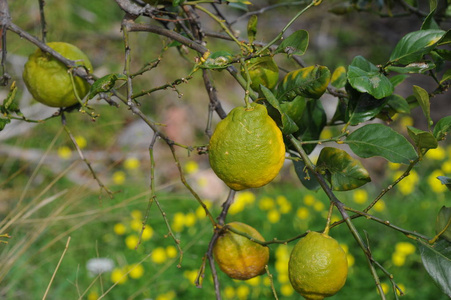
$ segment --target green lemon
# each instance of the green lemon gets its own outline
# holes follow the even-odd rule
[[[335,294],[343,287],[346,281],[348,270],[348,266],[346,254],[335,239],[325,234],[314,232],[310,232],[296,244],[291,253],[288,267],[289,271],[289,279],[294,289],[304,297],[309,300],[320,300]]]
[[[213,248],[213,252],[214,258],[221,270],[230,277],[234,279],[245,280],[255,277],[265,272],[265,266],[267,265],[269,258],[269,248],[254,242],[245,237],[228,230],[225,230],[218,238]],[[226,225],[246,234],[259,241],[264,241],[264,239],[258,231],[252,227],[246,224],[238,222],[233,222]]]
[[[231,188],[235,190],[241,190],[249,188],[256,188],[265,185],[271,181],[276,177],[283,165],[285,157],[285,147],[281,131],[271,117],[269,117],[266,107],[260,104],[252,103],[249,108],[241,107],[237,107],[232,110],[225,119],[219,122],[211,138],[209,148],[209,156],[210,164],[213,170],[217,175],[221,179]]]
[[[55,107],[68,107],[78,103],[74,90],[71,78],[67,67],[51,55],[38,48],[34,53],[30,55],[28,60],[24,67],[23,78],[28,89],[34,99],[48,106]],[[62,42],[53,42],[46,44],[51,48],[66,58],[74,61],[79,65],[84,65],[91,73],[93,68],[88,58],[80,49],[73,45]],[[90,85],[84,79],[77,76],[73,76],[76,91],[81,100],[89,91]]]

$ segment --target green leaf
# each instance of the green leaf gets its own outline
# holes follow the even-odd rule
[[[3,102],[3,106],[0,106],[0,112],[5,113],[3,114],[15,113],[21,115],[20,109],[18,104],[16,100],[17,88],[17,87],[14,81],[10,86],[10,90],[7,96]]]
[[[451,129],[451,116],[447,116],[439,120],[436,124],[434,128],[433,133],[434,137],[439,141],[443,140],[445,139],[447,134]]]
[[[450,80],[451,80],[451,69],[448,69],[444,74],[440,82],[440,84],[443,84],[445,81]]]
[[[248,22],[247,29],[248,39],[250,44],[252,44],[254,42],[257,32],[257,25],[258,19],[256,15],[252,15],[249,20]]]
[[[398,74],[398,75],[393,76],[389,78],[393,86],[395,87],[402,83],[405,79],[409,77],[409,75],[402,74]]]
[[[387,105],[393,109],[396,113],[399,113],[410,114],[410,108],[408,102],[402,97],[396,94],[394,94],[386,98],[388,99],[387,104]]]
[[[451,43],[451,30],[447,30],[443,38],[438,42],[438,46],[446,45],[447,44]]]
[[[381,99],[377,99],[371,95],[367,93],[361,93],[351,87],[347,84],[347,89],[349,97],[346,116],[347,116],[346,122],[353,126],[366,121],[372,119],[380,113],[384,107],[388,100],[388,98]]]
[[[341,67],[336,68],[332,74],[330,84],[336,88],[343,88],[345,85],[347,80],[346,73],[346,68],[343,66],[339,66]]]
[[[294,55],[303,55],[307,49],[309,42],[309,35],[307,31],[303,30],[298,30],[282,41],[275,51],[275,53],[285,53],[289,55],[289,56]]]
[[[0,131],[2,131],[7,124],[10,123],[10,119],[6,119],[0,118]]]
[[[435,227],[435,233],[438,234],[443,231],[444,230],[446,230],[442,233],[441,233],[440,238],[443,238],[449,242],[451,242],[451,227],[450,223],[451,217],[451,207],[448,207],[442,206],[437,216]],[[449,189],[451,185],[451,182],[450,181],[447,185]]]
[[[297,96],[294,100],[290,101],[283,101],[279,102],[281,110],[291,118],[296,124],[301,123],[307,103],[307,102],[306,98],[299,96]]]
[[[413,94],[416,99],[420,105],[426,118],[427,118],[428,124],[430,126],[434,125],[430,115],[430,106],[429,95],[427,91],[422,88],[418,86],[414,85],[413,88]]]
[[[394,90],[393,86],[389,79],[384,75],[380,73],[379,69],[375,65],[368,61],[362,56],[358,56],[353,59],[351,64],[348,68],[347,77],[350,84],[353,88],[363,93],[368,93],[373,96],[377,99],[381,99],[388,96],[392,94]]]
[[[216,51],[218,52],[211,53],[205,61],[201,66],[202,68],[209,69],[222,69],[227,68],[233,59],[233,55],[226,51]]]
[[[103,92],[107,92],[111,90],[114,86],[117,80],[125,80],[128,78],[124,75],[119,73],[115,74],[109,74],[102,77],[95,81],[92,85],[89,92],[88,99],[91,99],[98,94]]]
[[[326,172],[326,176],[331,184],[333,190],[344,191],[355,189],[371,181],[371,179],[367,171],[358,160],[354,159],[345,151],[337,148],[330,147],[326,147],[321,150],[317,163],[317,168],[322,172]]]
[[[241,3],[228,3],[228,6],[242,11],[248,12],[249,10],[248,5]]]
[[[277,88],[277,99],[282,100],[289,101],[293,99],[297,96],[302,96],[308,98],[318,99],[324,94],[330,81],[331,74],[328,68],[324,66],[311,66],[290,72],[285,76]]]
[[[446,185],[446,186],[451,192],[451,178],[449,177],[443,176],[439,176],[436,178],[440,180],[442,184]]]
[[[303,141],[307,141],[318,140],[323,129],[327,123],[327,117],[324,109],[320,100],[309,100],[300,123],[298,123],[299,131],[294,134],[299,138]],[[317,144],[308,144],[303,146],[308,155],[313,151]]]
[[[406,65],[413,63],[418,62],[422,60],[422,56],[430,52],[445,35],[446,32],[442,30],[432,29],[426,30],[421,30],[409,33],[402,38],[398,43],[395,48],[390,57],[390,63],[396,63]]]
[[[416,63],[412,63],[405,66],[397,67],[399,66],[390,66],[386,67],[387,72],[388,71],[392,71],[403,74],[408,73],[419,74],[423,74],[430,70],[434,69],[436,66],[434,63],[430,62],[418,62]]]
[[[391,129],[390,127],[380,124],[368,124],[356,130],[350,134],[344,142],[344,143],[348,144],[352,151],[357,155],[363,158],[378,156],[383,157],[389,161],[395,163],[409,164],[418,157],[413,146],[407,141],[405,137]]]
[[[284,112],[280,106],[278,101],[270,90],[262,85],[260,85],[260,87],[266,99],[273,108],[277,110],[278,114],[278,115],[275,121],[278,123],[281,128],[282,132],[287,135],[295,132],[299,129],[298,127],[292,119]]]
[[[434,29],[440,29],[440,27],[434,19],[433,17],[435,13],[437,5],[436,1],[435,0],[433,1],[431,0],[430,2],[431,10],[430,12],[423,22],[421,28],[421,30]]]
[[[305,163],[301,160],[293,160],[294,169],[297,176],[303,185],[305,187],[310,190],[318,190],[320,187],[320,185],[316,178],[316,177],[311,174],[307,173],[310,172],[305,167]],[[297,159],[296,155],[291,157],[296,157]]]
[[[411,126],[407,126],[407,130],[410,137],[414,142],[418,149],[426,149],[426,150],[430,149],[434,149],[438,147],[438,143],[436,139],[432,133],[415,128]]]
[[[437,242],[431,246],[423,242],[419,242],[418,244],[424,266],[427,271],[432,278],[437,284],[445,294],[451,297],[451,243],[446,240],[442,239]]]

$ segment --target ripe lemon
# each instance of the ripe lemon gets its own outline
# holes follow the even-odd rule
[[[234,279],[246,280],[257,276],[265,272],[265,267],[269,259],[269,248],[256,243],[243,236],[237,234],[227,230],[226,229],[218,238],[213,248],[213,252],[214,258],[222,271],[230,277]],[[252,227],[246,224],[238,222],[232,222],[226,225],[240,231],[246,233],[257,240],[263,241],[264,239],[258,231]]]
[[[232,110],[225,119],[219,122],[211,138],[209,148],[209,156],[210,164],[213,170],[217,175],[221,179],[231,188],[235,190],[242,190],[248,188],[256,188],[265,185],[274,179],[283,165],[285,156],[285,147],[281,131],[273,120],[268,115],[266,107],[260,104],[252,103],[250,108],[241,107],[237,107]]]
[[[72,81],[68,72],[68,68],[62,63],[49,54],[38,48],[34,53],[30,55],[24,69],[23,76],[24,81],[29,91],[35,100],[52,107],[68,107],[78,103],[77,99],[74,92]],[[80,49],[73,45],[61,42],[52,42],[47,44],[51,48],[66,58],[75,61],[76,64],[85,66],[92,73],[92,66],[88,58]],[[85,80],[77,76],[73,77],[77,93],[81,99],[88,93],[90,86]]]
[[[335,294],[344,286],[347,277],[348,269],[346,254],[335,239],[325,234],[314,232],[310,232],[296,244],[291,253],[289,264],[289,277],[293,288],[305,298],[311,300],[320,300]]]

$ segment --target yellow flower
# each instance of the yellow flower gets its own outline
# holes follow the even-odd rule
[[[125,270],[117,268],[116,268],[112,271],[111,276],[111,280],[113,283],[122,284],[126,282],[128,278],[126,273]]]
[[[178,253],[178,251],[176,247],[171,245],[167,247],[166,248],[166,254],[168,258],[173,258],[177,257]]]
[[[124,183],[126,178],[125,173],[122,171],[117,171],[113,173],[113,182],[118,185],[120,185]]]
[[[290,253],[289,249],[287,245],[279,245],[276,250],[275,253],[275,257],[280,260],[284,260],[288,261],[290,254]]]
[[[289,276],[287,272],[283,272],[285,273],[280,273],[277,277],[278,282],[283,284],[284,283],[290,282],[289,281]]]
[[[135,231],[136,231],[140,232],[142,229],[142,225],[143,227],[142,221],[137,219],[132,219],[130,223],[130,227]]]
[[[230,299],[236,298],[235,297],[235,291],[234,287],[230,286],[226,286],[224,290],[224,294],[225,298]]]
[[[398,183],[398,189],[403,195],[407,195],[411,194],[414,190],[416,186],[419,181],[419,177],[417,172],[413,170],[412,170],[408,176]],[[403,171],[399,171],[394,174],[394,179],[396,179],[400,177],[403,173]]]
[[[314,196],[310,195],[305,195],[303,200],[306,205],[311,206],[316,202],[316,200]]]
[[[278,196],[276,202],[277,200],[278,206],[279,204],[279,209],[282,214],[285,214],[290,212],[292,208],[291,204],[287,199],[286,197],[282,196]]]
[[[172,300],[176,297],[176,293],[173,291],[169,291],[169,292],[162,294],[158,295],[156,299],[157,300]]]
[[[202,176],[197,179],[197,183],[199,187],[206,187],[208,185],[208,181],[207,177]]]
[[[201,206],[200,206],[196,208],[195,214],[198,219],[202,219],[206,218],[206,214],[205,209]],[[207,209],[210,209],[212,206],[212,202],[208,200],[203,200],[204,204],[206,205]]]
[[[248,284],[252,286],[257,286],[259,285],[261,280],[260,276],[256,276],[258,277],[255,277],[245,281]]]
[[[309,213],[308,209],[304,207],[300,207],[297,211],[297,213],[296,214],[299,219],[304,220],[308,218],[309,217]]]
[[[99,294],[95,291],[91,291],[88,295],[87,300],[97,300],[99,296]]]
[[[131,277],[129,278],[137,279],[143,276],[144,272],[144,269],[142,265],[141,264],[138,264],[134,265],[130,265],[128,269],[129,269],[129,273],[127,274]]]
[[[159,264],[164,263],[167,259],[167,257],[165,249],[162,247],[157,247],[152,251],[151,258],[153,262]]]
[[[388,168],[391,170],[398,170],[400,168],[401,164],[397,163],[388,162]]]
[[[401,289],[404,295],[406,293],[406,289],[404,284],[400,283],[401,284],[397,284],[400,289]],[[396,290],[398,296],[399,296],[402,294],[398,291],[400,290]]]
[[[264,197],[259,200],[259,204],[258,204],[260,209],[263,210],[269,210],[275,207],[275,202],[272,198],[268,197]]]
[[[280,276],[282,274],[287,274],[288,270],[288,260],[277,260],[275,263],[275,267]]]
[[[66,160],[70,158],[72,156],[72,152],[70,148],[67,146],[62,146],[58,148],[57,152],[59,157]]]
[[[255,202],[255,197],[254,193],[253,193],[249,191],[245,191],[243,192],[239,192],[236,197],[240,200],[238,201],[242,201],[246,204],[251,204]]]
[[[353,255],[349,254],[347,254],[346,257],[347,257],[348,267],[352,267],[354,265],[355,261],[355,259]]]
[[[451,173],[451,160],[448,160],[443,163],[441,168],[443,172],[447,174]]]
[[[196,217],[194,213],[192,212],[190,212],[185,215],[185,220],[184,222],[186,227],[191,227],[195,225],[196,221]]]
[[[125,241],[126,247],[132,250],[136,249],[136,248],[138,245],[139,241],[139,237],[136,235],[130,235],[126,237]]]
[[[289,283],[285,284],[283,284],[280,289],[281,294],[286,297],[287,297],[291,296],[294,292],[294,290],[291,284]]]
[[[355,203],[359,204],[363,204],[367,201],[368,197],[368,195],[367,191],[363,189],[359,189],[359,190],[354,191],[353,195],[353,199]]]
[[[250,290],[249,286],[245,285],[241,285],[236,288],[236,295],[237,295],[239,299],[248,299],[248,296],[250,292]]]
[[[113,228],[114,231],[117,235],[121,235],[125,234],[126,230],[126,228],[124,224],[120,223],[116,223]]]
[[[319,211],[317,212],[324,210],[325,207],[323,203],[319,201],[316,201],[313,206],[314,210]]]
[[[131,213],[132,218],[135,219],[141,220],[142,219],[142,215],[141,211],[137,210],[133,210]]]
[[[332,224],[341,220],[341,218],[335,215],[332,215],[331,219],[330,223],[331,221],[331,225]]]
[[[271,284],[271,279],[268,277],[264,277],[263,280],[263,285],[266,286],[270,286]]]
[[[281,216],[278,210],[274,209],[271,209],[267,214],[268,221],[271,223],[277,223],[280,219]]]
[[[390,289],[389,285],[387,283],[383,282],[382,284],[381,282],[381,286],[384,293],[385,294],[389,293]]]
[[[349,248],[347,244],[340,244],[340,246],[346,254],[349,253]]]
[[[416,248],[415,247],[414,245],[408,242],[398,242],[395,246],[395,252],[406,255],[406,256],[414,253]]]
[[[186,163],[184,167],[186,173],[188,174],[192,174],[196,173],[199,169],[199,166],[197,162],[191,160]]]
[[[392,261],[395,266],[403,266],[405,263],[406,257],[403,253],[395,252],[392,255]]]
[[[143,241],[147,241],[147,240],[151,239],[154,233],[154,232],[153,228],[148,225],[145,225],[145,227],[142,233],[142,235],[141,237]]]
[[[386,206],[384,201],[383,200],[379,200],[374,206],[373,209],[378,212],[380,212],[384,211]]]
[[[131,158],[127,158],[124,162],[124,168],[128,170],[133,170],[138,169],[140,165],[140,161],[135,157],[129,157]]]
[[[441,160],[445,159],[446,155],[446,152],[444,148],[440,146],[437,147],[437,148],[429,150],[426,155],[426,158],[434,160]]]
[[[430,185],[432,191],[436,193],[442,193],[446,191],[447,189],[446,185],[443,185],[439,179],[437,179],[437,177],[442,176],[444,176],[443,172],[440,170],[434,170],[428,177],[427,182],[428,180],[429,187]]]
[[[75,140],[77,144],[80,149],[84,149],[87,145],[87,143],[86,139],[82,136],[79,136],[75,137]]]
[[[190,271],[188,270],[183,273],[183,276],[189,280],[189,282],[193,283],[194,284],[198,274],[198,271],[196,270],[192,270]]]
[[[172,230],[174,230],[176,232],[180,232],[183,230],[185,223],[185,216],[183,213],[179,212],[178,212],[174,214],[172,225]]]

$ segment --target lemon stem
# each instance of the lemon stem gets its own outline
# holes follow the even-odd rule
[[[240,59],[241,66],[245,71],[246,76],[246,80],[245,95],[244,99],[246,107],[246,109],[250,109],[251,108],[249,100],[249,96],[250,92],[249,93],[250,88],[251,80],[249,72],[246,64],[243,58]]]
[[[331,201],[329,208],[327,219],[326,226],[323,232],[323,234],[328,235],[330,228],[331,217],[332,215],[334,205]]]

